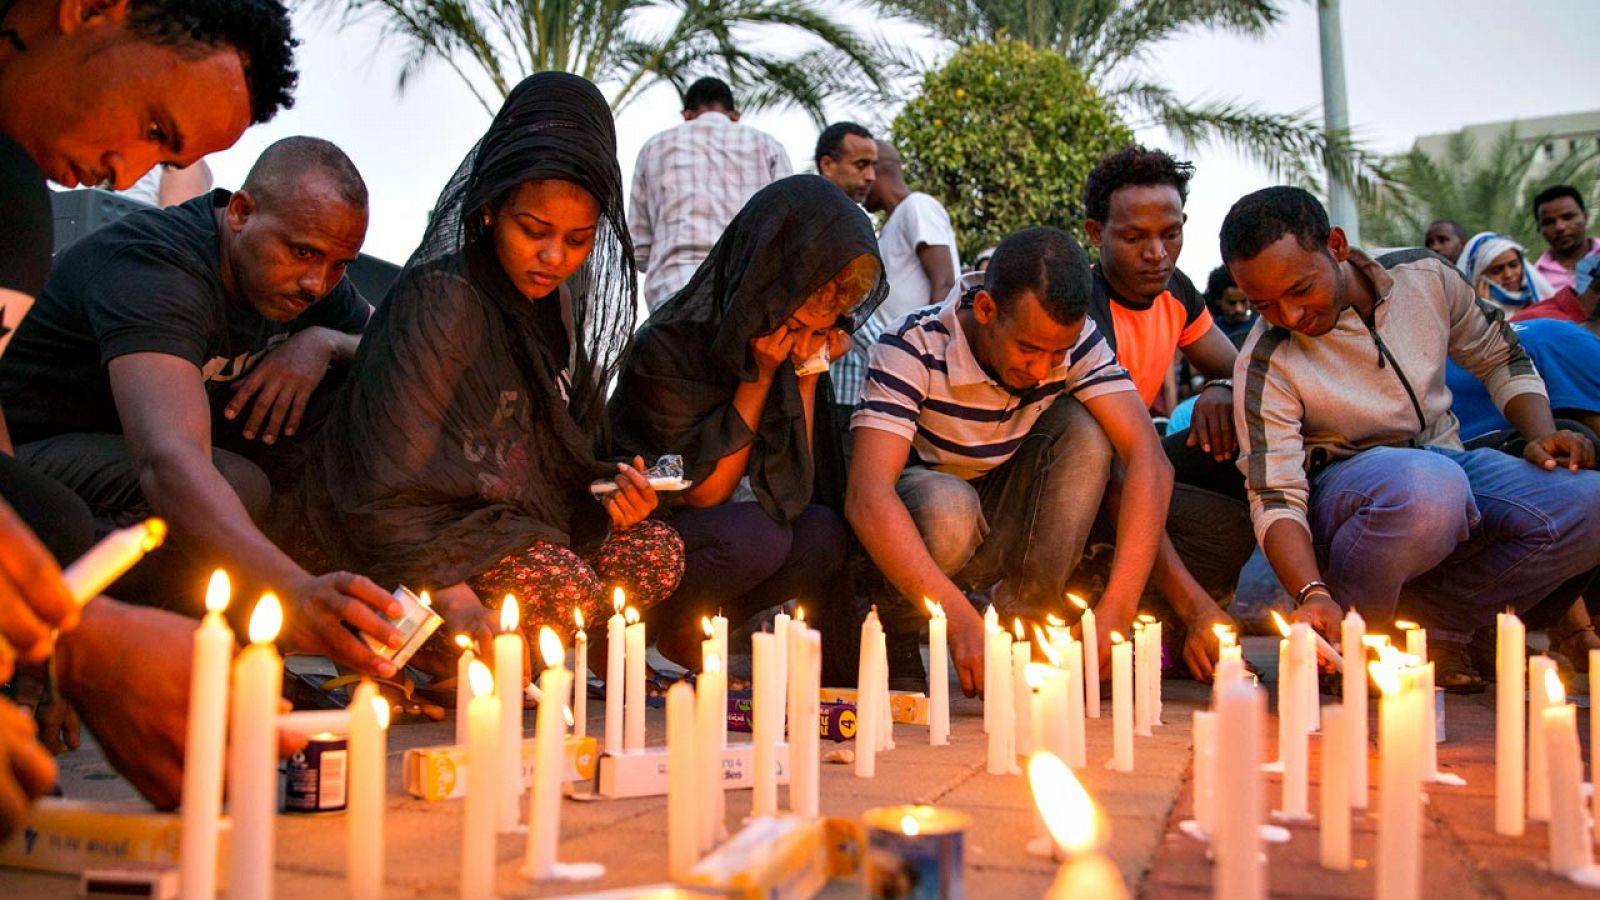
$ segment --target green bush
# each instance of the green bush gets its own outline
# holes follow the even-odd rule
[[[970,46],[956,53],[941,70],[925,74],[920,94],[907,104],[891,126],[894,143],[906,162],[908,184],[941,200],[951,217],[964,260],[1013,231],[1033,225],[1049,225],[1069,231],[1082,243],[1086,240],[1082,227],[1081,190],[1085,177],[1103,155],[1128,144],[1133,136],[1114,109],[1070,62],[1055,52],[1036,50],[1016,40]]]

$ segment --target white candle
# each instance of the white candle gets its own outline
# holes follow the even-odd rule
[[[1122,772],[1132,772],[1134,767],[1133,746],[1132,672],[1133,662],[1133,648],[1118,632],[1112,631],[1111,636],[1113,672],[1112,698],[1113,714],[1113,756],[1107,768]]]
[[[858,672],[854,772],[858,778],[875,778],[875,759],[879,745],[882,720],[880,711],[881,701],[878,696],[880,688],[876,662],[881,625],[874,609],[864,620],[861,630]]]
[[[1011,646],[1011,660],[1010,683],[1012,694],[1013,756],[1027,756],[1035,749],[1032,742],[1031,719],[1033,692],[1026,679],[1027,666],[1032,662],[1031,643],[1027,640],[1019,619],[1014,619],[1013,631],[1015,638]]]
[[[1551,870],[1557,874],[1568,875],[1592,864],[1592,848],[1590,830],[1582,797],[1581,762],[1574,706],[1565,703],[1564,689],[1554,672],[1547,670],[1543,690],[1547,696],[1547,703],[1534,727],[1543,730],[1550,785],[1551,803],[1549,822],[1549,862]]]
[[[805,699],[802,686],[806,683],[805,674],[804,650],[800,647],[806,632],[803,607],[797,607],[796,616],[788,631],[786,695],[790,776],[788,795],[789,809],[799,814],[804,777],[800,771],[804,749],[800,746],[807,729],[801,726],[807,721],[803,709]]]
[[[555,631],[547,626],[540,628],[539,644],[540,653],[546,667],[540,676],[542,691],[552,702],[540,703],[536,722],[534,777],[529,800],[529,829],[522,875],[533,880],[552,878],[556,873],[564,747],[566,731],[563,716],[563,704],[556,699],[565,697],[570,689],[571,674],[564,666],[565,651]]]
[[[1544,730],[1538,726],[1543,711],[1549,704],[1545,689],[1546,673],[1556,671],[1556,663],[1547,656],[1540,655],[1528,660],[1527,696],[1528,700],[1527,763],[1527,818],[1532,821],[1543,822],[1549,819],[1550,797]]]
[[[384,828],[386,796],[386,732],[391,708],[370,680],[363,679],[352,696],[349,744],[346,896],[358,900],[375,900],[382,895],[385,874],[384,853]]]
[[[1300,709],[1304,730],[1311,733],[1320,732],[1320,698],[1319,675],[1317,662],[1316,633],[1308,623],[1298,623],[1306,625],[1303,632],[1297,632],[1297,639],[1305,645],[1297,657],[1299,664],[1298,684],[1304,696]]]
[[[1320,797],[1320,858],[1323,868],[1344,872],[1351,867],[1351,809],[1348,796],[1351,770],[1345,755],[1349,752],[1348,731],[1350,720],[1345,707],[1336,705],[1323,710],[1323,731]]]
[[[1308,737],[1304,718],[1306,712],[1295,699],[1289,706],[1280,706],[1280,757],[1283,762],[1282,807],[1275,815],[1288,821],[1302,821],[1310,818],[1308,802]],[[1292,626],[1290,637],[1280,642],[1280,665],[1294,674],[1294,678],[1281,680],[1281,686],[1292,698],[1308,676],[1305,661],[1310,655],[1314,666],[1314,645],[1305,638],[1311,627],[1303,621]]]
[[[1366,809],[1368,788],[1368,697],[1364,646],[1365,622],[1353,608],[1342,621],[1341,640],[1344,659],[1350,661],[1340,669],[1343,685],[1343,706],[1346,711],[1345,734],[1347,742],[1346,757],[1350,766],[1348,793],[1353,809]]]
[[[614,614],[607,620],[607,647],[605,693],[605,712],[604,753],[618,753],[623,749],[625,637],[626,625],[623,614],[625,601],[622,589],[618,586],[613,593]]]
[[[624,750],[628,752],[642,751],[645,743],[645,679],[646,657],[645,627],[636,610],[629,606],[625,613],[625,688]]]
[[[752,817],[774,816],[777,812],[777,754],[779,715],[775,694],[777,687],[776,669],[778,665],[775,634],[763,632],[751,635],[753,676],[752,685],[752,722],[753,764]]]
[[[1011,636],[995,625],[988,635],[988,654],[994,661],[990,668],[990,681],[985,690],[986,697],[992,696],[992,719],[988,736],[986,767],[990,774],[1009,774],[1014,764],[1013,745],[1014,725],[1010,720],[1014,712],[1009,689],[1011,670],[1004,662],[1010,659]]]
[[[508,593],[503,599],[500,616],[501,633],[495,636],[493,644],[495,691],[501,706],[499,720],[500,734],[496,769],[498,773],[497,828],[501,834],[517,830],[520,798],[524,790],[522,779],[522,762],[523,718],[522,713],[524,640],[519,630],[519,607],[515,598]]]
[[[1063,760],[1072,768],[1081,769],[1087,766],[1083,654],[1084,644],[1069,639],[1065,645],[1064,664],[1066,671],[1068,746],[1068,753]]]
[[[1267,896],[1266,873],[1260,838],[1264,788],[1258,769],[1263,755],[1265,708],[1265,693],[1244,678],[1232,678],[1222,685],[1217,700],[1215,759],[1229,763],[1216,765],[1216,795],[1227,800],[1216,807],[1216,823],[1212,845],[1215,861],[1213,896],[1219,900],[1259,900]]]
[[[722,745],[722,722],[726,717],[726,704],[722,699],[725,680],[722,661],[713,638],[703,642],[703,669],[697,681],[695,750],[698,762],[697,808],[699,812],[698,849],[700,853],[709,852],[716,844],[723,828]]]
[[[1133,698],[1135,735],[1144,736],[1152,735],[1153,710],[1152,705],[1153,696],[1149,686],[1151,670],[1149,630],[1140,622],[1135,622],[1133,635],[1134,673],[1134,694]]]
[[[1379,745],[1380,785],[1376,872],[1376,897],[1380,900],[1412,900],[1420,896],[1421,812],[1420,693],[1417,689],[1414,669],[1381,661],[1372,664],[1371,670],[1381,689]]]
[[[587,703],[589,668],[588,663],[588,640],[585,621],[581,609],[574,605],[574,617],[576,628],[574,638],[573,699],[571,704],[574,716],[574,734],[579,738],[587,735]]]
[[[1526,811],[1525,797],[1526,741],[1524,687],[1527,683],[1525,629],[1519,618],[1510,612],[1497,615],[1496,750],[1495,756],[1496,780],[1495,829],[1498,835],[1521,836],[1525,831]]]
[[[216,894],[217,839],[222,797],[222,765],[227,717],[229,667],[235,644],[233,634],[222,616],[231,596],[228,576],[220,569],[213,573],[205,598],[207,613],[194,633],[183,777],[181,817],[180,882],[181,896],[189,900],[211,900]]]
[[[929,735],[930,745],[948,745],[950,731],[949,708],[949,687],[947,621],[941,605],[925,598],[924,602],[930,611],[929,630],[929,684],[930,720]]]
[[[492,778],[480,777],[497,769],[500,705],[494,694],[494,679],[487,666],[475,660],[469,664],[469,688],[472,694],[466,712],[469,723],[467,750],[468,782],[463,818],[460,884],[460,896],[465,900],[488,900],[494,896],[495,876],[497,795],[502,789]]]
[[[1216,713],[1212,711],[1197,710],[1192,716],[1192,737],[1194,748],[1194,819],[1202,834],[1211,837],[1215,835],[1216,821],[1216,768],[1215,763]]]
[[[668,847],[669,879],[682,881],[697,860],[699,827],[696,817],[696,764],[694,691],[686,681],[678,681],[668,690],[666,703],[668,766]]]
[[[731,658],[729,648],[729,633],[728,620],[719,612],[711,618],[712,628],[712,637],[716,642],[718,654],[725,664]],[[724,743],[726,743],[726,733],[724,729]]]
[[[1055,665],[1045,666],[1031,663],[1030,670],[1038,673],[1036,680],[1039,685],[1035,699],[1038,712],[1039,728],[1038,740],[1034,745],[1035,749],[1049,752],[1069,764],[1073,753],[1068,682],[1068,673]]]
[[[800,636],[790,650],[800,656],[800,663],[794,670],[799,683],[794,689],[798,694],[796,706],[799,726],[798,736],[792,726],[790,744],[790,807],[796,814],[814,818],[819,815],[820,754],[820,734],[821,644],[819,631],[805,627],[798,621],[791,626],[791,631]]]
[[[467,717],[467,710],[471,697],[471,690],[469,675],[471,663],[476,660],[476,655],[473,651],[471,641],[465,634],[457,634],[454,639],[455,644],[462,651],[458,660],[455,717],[455,744],[464,748],[469,738],[469,721]]]
[[[102,539],[62,571],[62,577],[71,596],[81,605],[97,596],[140,560],[146,553],[156,548],[163,542],[167,532],[166,522],[158,518],[150,518],[139,524],[116,530]]]
[[[786,705],[788,674],[789,630],[792,618],[786,613],[780,612],[775,615],[773,627],[775,664],[774,669],[774,683],[770,699],[777,705],[776,718],[776,732],[781,742],[786,734]]]
[[[229,900],[273,897],[274,847],[274,821],[278,792],[276,721],[282,684],[282,661],[273,644],[282,624],[283,611],[276,595],[264,594],[252,613],[249,627],[250,645],[239,654],[233,668],[233,707],[229,731],[228,794],[231,820]]]
[[[983,705],[984,713],[984,730],[986,734],[992,731],[994,720],[994,691],[992,687],[996,680],[994,672],[996,665],[996,658],[992,650],[993,642],[990,636],[999,629],[998,611],[992,604],[983,616],[985,640]]]
[[[1058,758],[1047,752],[1033,754],[1028,761],[1028,779],[1036,809],[1047,829],[1058,853],[1066,858],[1045,896],[1047,900],[1074,900],[1078,898],[1095,898],[1099,900],[1125,900],[1129,895],[1118,869],[1096,849],[1098,835],[1097,814],[1089,797],[1069,768]]]
[[[1086,706],[1086,715],[1090,718],[1100,718],[1100,684],[1097,625],[1094,613],[1080,597],[1069,593],[1068,598],[1083,611],[1079,622],[1083,651],[1084,690]]]
[[[880,722],[878,747],[880,751],[894,748],[893,730],[894,726],[887,665],[886,634],[882,631],[881,624],[876,636],[877,647],[874,656],[874,669],[876,681]]]

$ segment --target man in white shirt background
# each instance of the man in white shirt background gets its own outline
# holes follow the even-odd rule
[[[640,151],[632,183],[629,222],[637,266],[645,276],[643,296],[651,312],[657,309],[688,281],[727,226],[751,196],[767,184],[793,173],[787,153],[777,138],[741,123],[729,85],[715,78],[701,78],[684,94],[683,124],[654,135]]]

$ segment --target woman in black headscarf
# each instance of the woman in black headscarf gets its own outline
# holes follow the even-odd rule
[[[852,322],[871,314],[886,293],[876,241],[867,218],[835,185],[815,175],[786,178],[756,193],[736,217],[688,284],[647,320],[629,354],[610,407],[615,447],[630,455],[682,454],[693,485],[674,504],[671,521],[686,542],[686,572],[675,596],[654,615],[658,650],[678,663],[697,664],[699,616],[721,610],[735,624],[795,596],[812,605],[815,622],[819,603],[845,599],[840,583],[848,537],[842,517],[843,460],[824,363],[801,375],[802,368],[828,345],[836,358],[848,348]]]
[[[682,543],[668,525],[647,519],[657,499],[638,467],[605,461],[604,395],[632,331],[636,290],[610,108],[593,84],[566,73],[541,73],[520,83],[439,197],[427,234],[368,326],[344,393],[322,431],[300,492],[307,519],[299,545],[334,565],[366,572],[381,583],[431,588],[448,630],[486,639],[502,595],[513,592],[523,606],[523,629],[571,623],[574,605],[593,623],[610,607],[609,587],[623,586],[633,606],[647,607],[671,594],[682,571]],[[613,477],[619,489],[600,503],[589,492],[592,479]]]

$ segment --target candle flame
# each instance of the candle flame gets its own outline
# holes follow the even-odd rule
[[[1022,624],[1019,618],[1014,618],[1013,623],[1013,632],[1017,641],[1021,641],[1025,639],[1025,632]]]
[[[547,626],[543,626],[540,630],[539,640],[540,652],[546,667],[555,667],[561,665],[565,652],[561,640],[554,630]]]
[[[1394,623],[1394,627],[1399,630],[1406,631],[1418,629],[1419,625],[1413,622],[1406,620],[1396,620]]]
[[[389,726],[391,714],[391,708],[387,700],[380,696],[374,696],[369,699],[380,730],[386,730]]]
[[[205,597],[205,606],[208,612],[220,613],[225,610],[228,605],[231,594],[231,583],[229,577],[225,571],[219,568],[212,572]]]
[[[714,630],[710,618],[702,615],[702,626],[704,634],[708,638],[714,637]]]
[[[624,619],[626,624],[631,625],[640,622],[640,616],[637,610],[631,606],[626,608]]]
[[[1058,628],[1066,626],[1065,620],[1052,613],[1047,613],[1046,618],[1046,624],[1052,628]]]
[[[722,666],[720,657],[714,652],[704,654],[703,667],[704,672],[709,673],[721,672]]]
[[[1085,601],[1080,597],[1073,593],[1068,593],[1066,596],[1072,603],[1082,610],[1088,611],[1088,607]]]
[[[519,619],[519,607],[514,595],[507,593],[503,599],[500,614],[500,625],[503,633],[511,633],[517,631]]]
[[[574,605],[573,613],[575,624],[579,631],[583,631],[585,627],[585,618],[580,608]]]
[[[1120,632],[1113,630],[1110,633],[1110,642],[1113,644],[1120,644],[1125,642],[1125,639]]]
[[[1096,811],[1092,800],[1071,770],[1055,754],[1040,750],[1030,756],[1028,762],[1028,778],[1035,804],[1052,838],[1064,853],[1070,855],[1093,850],[1098,840]]]
[[[1041,648],[1051,666],[1059,667],[1062,662],[1061,657],[1054,645],[1036,624],[1034,630],[1035,639]]]
[[[144,552],[150,552],[162,544],[168,531],[168,526],[162,518],[153,517],[146,520],[143,524],[145,533],[141,545]]]
[[[469,686],[473,697],[482,697],[492,695],[494,691],[494,685],[493,676],[489,668],[480,660],[474,660],[469,664],[468,675]]]
[[[251,642],[255,644],[266,644],[275,640],[283,623],[283,613],[281,601],[270,591],[263,594],[252,613],[248,629]]]
[[[1565,690],[1554,667],[1545,669],[1545,690],[1549,703],[1553,705],[1560,705],[1565,703]]]
[[[1221,623],[1217,623],[1212,626],[1213,633],[1220,641],[1232,636],[1232,629],[1226,625]]]
[[[1270,615],[1274,622],[1275,626],[1284,637],[1290,636],[1290,628],[1289,624],[1283,616],[1276,610],[1271,610]]]
[[[908,836],[916,836],[920,834],[920,822],[912,815],[908,814],[902,817],[901,823],[902,833]]]
[[[794,618],[795,622],[803,623],[805,620],[805,612],[803,606],[797,606]]]
[[[1380,650],[1390,645],[1388,635],[1364,635],[1362,639],[1363,646]]]
[[[1375,661],[1368,664],[1369,672],[1373,680],[1379,687],[1386,698],[1399,692],[1401,685],[1399,674],[1395,666],[1385,661]]]
[[[1152,614],[1144,613],[1136,616],[1136,621],[1147,624],[1155,624],[1157,620]]]
[[[1042,688],[1048,674],[1055,666],[1042,663],[1028,663],[1024,669],[1024,680],[1028,687],[1036,690]]]
[[[924,603],[929,612],[931,618],[935,619],[944,618],[944,614],[941,605],[924,596]]]
[[[621,614],[625,606],[625,595],[623,590],[620,586],[616,586],[613,592],[613,604],[614,610],[617,614]]]
[[[463,652],[470,650],[472,643],[471,639],[466,634],[456,634],[454,637],[454,642]]]
[[[432,610],[432,601],[431,594],[424,589],[420,594],[418,598],[420,605],[428,609]]]

